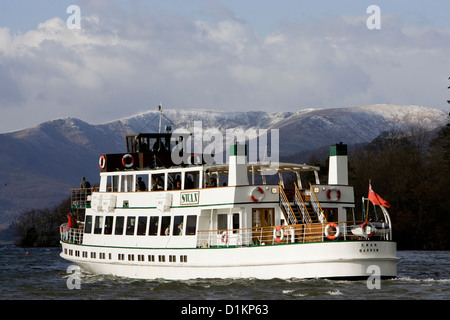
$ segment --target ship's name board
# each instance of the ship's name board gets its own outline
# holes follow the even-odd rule
[[[180,204],[183,205],[187,205],[198,204],[199,202],[199,191],[194,191],[196,192],[182,192],[181,195]]]

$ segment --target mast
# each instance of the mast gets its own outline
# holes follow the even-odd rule
[[[163,112],[162,109],[162,103],[160,103],[159,107],[158,105],[158,110],[160,114],[159,117],[159,133],[161,133],[162,119]]]

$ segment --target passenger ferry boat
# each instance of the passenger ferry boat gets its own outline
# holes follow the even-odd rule
[[[62,250],[61,257],[78,265],[84,270],[93,273],[145,279],[246,278],[270,279],[275,278],[366,278],[372,274],[373,266],[379,270],[378,276],[385,278],[397,277],[396,243],[392,241],[392,224],[386,208],[380,207],[379,221],[363,220],[355,221],[353,187],[348,185],[347,148],[346,144],[338,144],[330,147],[328,183],[320,184],[317,167],[304,164],[278,163],[278,174],[270,177],[263,174],[269,165],[247,163],[246,149],[245,145],[232,145],[228,164],[204,164],[197,155],[192,164],[177,166],[171,162],[170,151],[173,147],[170,133],[126,135],[127,153],[107,154],[100,157],[100,183],[98,188],[71,189],[73,222],[63,224],[60,228]],[[314,183],[302,183],[306,177]]]

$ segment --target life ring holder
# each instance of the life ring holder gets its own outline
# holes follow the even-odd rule
[[[335,201],[340,200],[341,196],[341,191],[338,189],[334,187],[335,188],[332,188],[328,189],[327,194],[327,198],[330,200]],[[332,191],[336,191],[336,197],[331,198],[331,193]]]
[[[225,245],[229,244],[228,243],[228,232],[224,231],[221,236],[221,243]]]
[[[280,227],[282,226],[278,226],[274,228],[273,235],[273,239],[278,243],[280,243],[284,238],[284,230]],[[278,234],[279,232],[279,236]]]
[[[325,232],[324,232],[326,237],[331,240],[335,240],[335,239],[339,238],[340,234],[340,230],[339,226],[335,223],[329,223],[325,228]],[[329,232],[329,230],[332,226],[335,230],[335,234],[334,235],[330,235]]]
[[[368,239],[372,238],[374,236],[375,232],[375,227],[370,222],[366,221],[361,226],[362,233],[365,238]],[[372,231],[370,234],[368,234],[365,232],[365,228],[368,226],[370,226]]]
[[[263,200],[265,196],[264,191],[261,187],[254,187],[250,193],[250,199],[255,202],[259,202]],[[257,195],[258,194],[260,195]]]
[[[105,169],[106,165],[106,159],[105,155],[101,155],[99,159],[99,166],[102,170]]]
[[[130,154],[125,154],[122,158],[122,163],[125,168],[131,168],[134,166],[135,160],[134,162],[134,157]]]

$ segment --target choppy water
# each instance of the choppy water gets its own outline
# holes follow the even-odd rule
[[[429,300],[450,300],[450,251],[399,251],[398,279],[381,280],[381,289],[368,289],[366,281],[301,280],[297,279],[283,280],[201,280],[179,281],[125,279],[118,277],[86,274],[81,274],[80,289],[68,289],[67,284],[68,274],[67,269],[71,264],[59,257],[60,248],[18,248],[11,246],[0,247],[0,299],[20,300],[43,299],[59,300],[64,299],[140,299],[163,300],[293,300],[314,300],[318,299],[337,300],[363,299],[378,300],[382,299],[397,300],[410,299]]]

